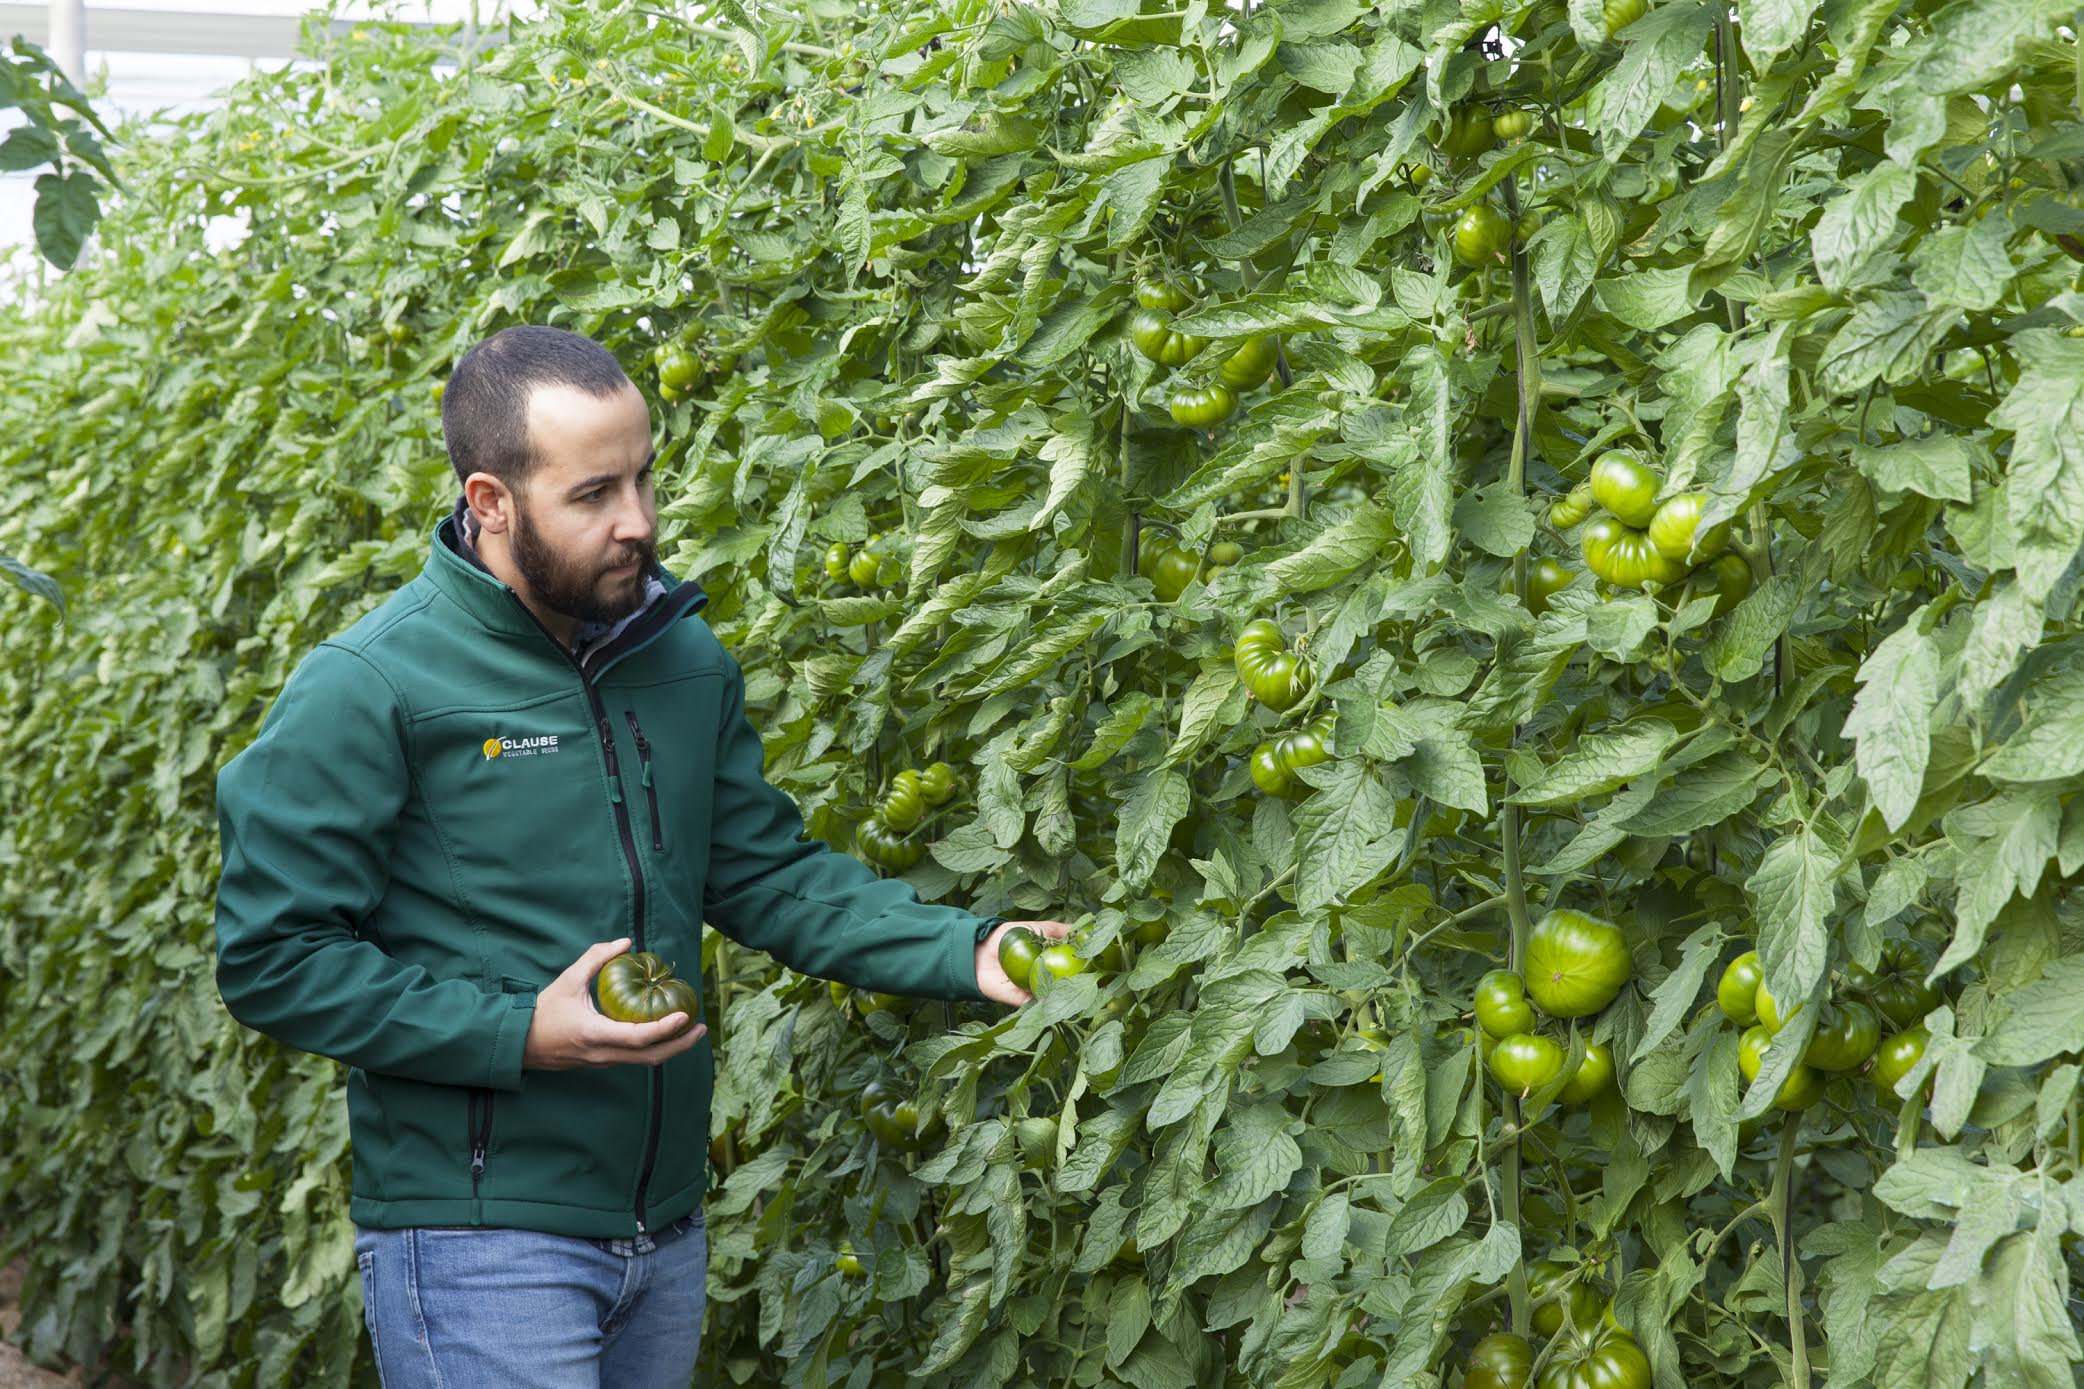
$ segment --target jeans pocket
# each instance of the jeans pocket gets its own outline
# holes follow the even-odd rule
[[[364,1250],[356,1254],[364,1303],[364,1318],[376,1362],[381,1365],[380,1350],[377,1345],[377,1324],[378,1320],[376,1301],[375,1250]]]

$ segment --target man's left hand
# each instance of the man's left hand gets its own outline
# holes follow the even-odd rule
[[[1032,1001],[1032,993],[1014,984],[1006,974],[999,960],[999,944],[1004,935],[1015,928],[1027,928],[1048,941],[1067,940],[1073,929],[1070,924],[1053,921],[1010,921],[1000,924],[976,949],[976,975],[980,991],[992,1001],[1018,1006]]]

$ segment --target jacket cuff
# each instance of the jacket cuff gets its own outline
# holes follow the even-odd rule
[[[951,961],[951,997],[969,1001],[987,1001],[977,980],[976,952],[991,932],[1007,918],[1001,917],[977,920],[972,931],[958,930],[950,934],[955,956]]]
[[[531,1027],[537,997],[534,992],[506,994],[512,1006],[498,1012],[487,1084],[493,1089],[515,1091],[521,1089],[526,1040]]]

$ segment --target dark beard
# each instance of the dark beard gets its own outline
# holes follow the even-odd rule
[[[639,609],[645,597],[648,571],[655,565],[655,545],[646,544],[638,554],[623,557],[640,560],[640,569],[608,590],[601,586],[602,568],[577,569],[561,564],[558,557],[544,547],[527,520],[525,510],[517,509],[510,550],[516,566],[538,603],[578,621],[611,625]]]

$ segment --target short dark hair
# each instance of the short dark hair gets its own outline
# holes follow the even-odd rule
[[[527,431],[527,404],[536,387],[563,385],[605,398],[633,385],[613,355],[591,339],[565,330],[539,325],[517,325],[503,330],[473,346],[458,363],[445,386],[440,407],[445,448],[460,483],[479,471],[498,478],[517,494],[523,494],[539,460]]]

